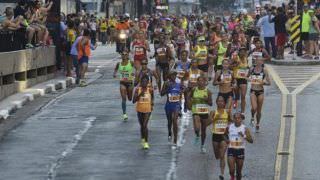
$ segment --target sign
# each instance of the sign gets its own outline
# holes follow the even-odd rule
[[[290,29],[290,40],[293,44],[297,44],[300,40],[300,26],[301,24],[300,15],[297,15],[291,19],[289,19]]]

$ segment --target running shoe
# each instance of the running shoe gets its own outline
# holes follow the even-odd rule
[[[204,153],[202,154],[206,153],[206,149],[205,149],[204,145],[201,145],[201,153]]]
[[[172,136],[168,136],[168,142],[171,143],[172,141]]]
[[[253,128],[254,122],[254,118],[252,117],[250,121],[250,124]]]
[[[258,133],[260,132],[260,125],[258,123],[255,128],[255,132]]]
[[[224,180],[224,176],[220,175],[219,178],[219,180]]]
[[[236,109],[237,109],[238,105],[238,100],[235,100],[233,103],[233,108]]]
[[[81,81],[79,86],[82,87],[86,87],[87,85],[87,83],[83,80]]]
[[[145,149],[149,149],[150,148],[148,142],[145,142],[144,145],[143,149],[144,148]]]
[[[145,141],[144,137],[142,140],[141,138],[141,146],[144,147]]]
[[[177,144],[173,143],[171,148],[173,149],[171,150],[176,150],[177,148]]]
[[[128,115],[127,114],[123,114],[123,120],[126,121],[128,120]]]

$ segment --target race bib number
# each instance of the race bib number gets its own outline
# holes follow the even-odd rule
[[[199,76],[198,74],[191,74],[190,77],[190,82],[195,83],[196,83]]]
[[[122,72],[121,74],[121,78],[119,78],[123,81],[128,81],[130,76],[130,73],[128,72]]]
[[[253,59],[255,59],[263,57],[263,56],[262,52],[253,52],[252,55]]]
[[[197,104],[196,107],[196,113],[199,114],[208,114],[209,112],[209,108],[207,104]]]
[[[248,69],[245,69],[241,68],[239,69],[238,69],[237,73],[237,77],[240,78],[246,78],[248,75]]]
[[[179,102],[180,100],[180,95],[178,94],[171,94],[171,92],[168,96],[169,98],[169,102]]]
[[[251,84],[256,85],[262,85],[263,83],[263,76],[261,75],[252,75],[250,79],[251,79]]]
[[[232,79],[232,78],[231,74],[227,74],[229,75],[222,75],[221,78],[222,82],[225,83],[231,83]]]
[[[166,54],[166,50],[163,48],[158,48],[157,51],[158,56],[165,56]]]
[[[136,47],[135,50],[135,55],[144,55],[144,48],[140,47]]]
[[[218,120],[215,125],[214,132],[218,134],[224,134],[228,124],[223,120]]]

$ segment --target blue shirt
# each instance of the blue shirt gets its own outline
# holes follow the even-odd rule
[[[265,16],[264,16],[259,20],[257,25],[260,27],[261,27],[261,29],[263,37],[275,37],[275,27],[274,23],[270,23],[269,20],[269,16],[267,15]],[[271,20],[273,17],[272,15]]]

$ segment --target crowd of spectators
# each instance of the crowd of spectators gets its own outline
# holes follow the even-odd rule
[[[32,48],[38,46],[47,45],[48,41],[47,42],[49,33],[46,26],[46,19],[49,11],[53,5],[53,1],[49,1],[44,5],[41,0],[20,0],[15,8],[10,7],[6,7],[3,16],[0,17],[0,31],[5,32],[12,32],[16,35],[15,40],[19,41],[23,47],[17,49],[28,48]],[[11,50],[17,50],[16,48]]]

